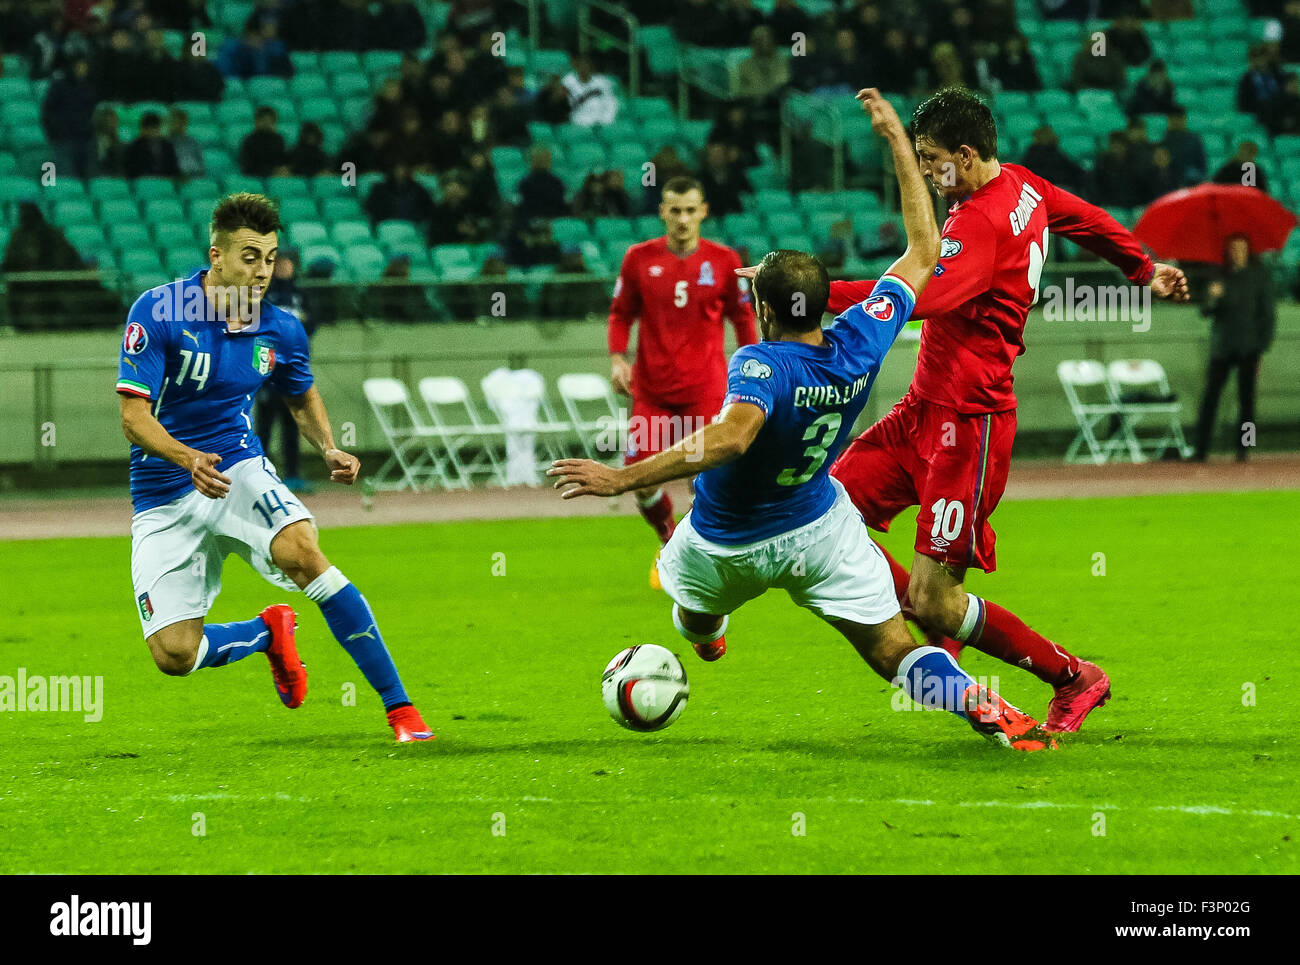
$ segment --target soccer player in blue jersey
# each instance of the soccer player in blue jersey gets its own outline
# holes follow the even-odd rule
[[[673,623],[704,660],[722,657],[729,613],[771,588],[780,588],[843,634],[877,673],[903,687],[922,707],[949,709],[990,739],[1024,751],[1052,746],[1035,721],[968,676],[943,648],[916,645],[901,616],[889,568],[842,485],[828,475],[835,456],[849,438],[884,358],[937,265],[940,236],[910,140],[892,106],[873,88],[858,94],[874,126],[893,152],[909,246],[863,301],[848,308],[824,331],[820,323],[830,292],[825,267],[806,253],[784,250],[769,253],[761,262],[752,285],[763,341],[740,349],[731,358],[724,406],[717,421],[653,458],[618,469],[589,460],[558,460],[549,471],[566,498],[587,495],[610,496],[698,473],[694,505],[662,552],[659,563],[661,583],[674,602]]]
[[[326,411],[313,380],[305,331],[293,315],[261,299],[272,273],[281,225],[276,207],[264,196],[239,192],[217,203],[210,226],[209,268],[141,294],[128,313],[117,382],[123,431],[131,444],[132,578],[142,630],[158,669],[169,675],[186,675],[206,667],[222,667],[258,652],[267,653],[277,693],[288,708],[300,707],[307,693],[307,674],[295,647],[295,613],[287,604],[272,605],[250,620],[221,624],[203,622],[220,588],[224,557],[237,553],[273,585],[302,591],[319,606],[330,629],[380,697],[398,742],[432,739],[433,735],[408,697],[365,597],[320,551],[313,515],[290,493],[265,455],[249,418],[255,396],[267,381],[283,394],[304,436],[320,450],[335,482],[351,485],[359,475],[359,459],[336,447]]]

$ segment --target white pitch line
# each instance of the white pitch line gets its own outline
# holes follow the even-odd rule
[[[1124,807],[1108,804],[1065,803],[1046,801],[1016,802],[996,801],[978,801],[945,803],[930,800],[895,799],[893,803],[912,806],[983,807],[1015,809],[1034,809],[1043,808],[1066,809],[1087,809],[1101,811],[1123,811]],[[1238,810],[1211,805],[1189,805],[1185,806],[1154,806],[1130,810],[1139,810],[1207,815],[1246,816],[1280,818],[1290,820],[1300,820],[1300,815],[1266,810],[1244,809]]]

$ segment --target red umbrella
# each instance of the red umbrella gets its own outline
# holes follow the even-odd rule
[[[1249,239],[1252,252],[1278,250],[1284,247],[1288,236],[1297,223],[1296,217],[1279,202],[1258,188],[1239,185],[1204,184],[1173,192],[1158,198],[1149,205],[1135,226],[1134,235],[1162,258],[1220,264],[1224,263],[1224,242],[1230,235],[1241,234]]]

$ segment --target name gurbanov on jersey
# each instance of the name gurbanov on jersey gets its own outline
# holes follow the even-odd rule
[[[223,319],[215,318],[209,304],[202,286],[203,270],[189,277],[145,292],[131,305],[123,338],[116,391],[151,400],[154,415],[173,438],[197,450],[222,455],[219,471],[247,458],[263,455],[262,444],[252,429],[251,412],[256,393],[267,382],[284,395],[299,396],[313,386],[306,333],[296,318],[263,299],[252,323],[237,331],[230,331]],[[136,513],[173,501],[193,490],[190,471],[147,453],[137,445],[131,445],[130,487]]]
[[[912,312],[916,297],[902,280],[888,274],[877,283],[869,298],[848,308],[822,333],[826,344],[819,346],[790,341],[765,341],[738,350],[731,358],[725,404],[744,403],[760,406],[767,418],[750,448],[738,459],[700,474],[696,480],[696,496],[691,523],[704,539],[733,546],[767,539],[816,520],[831,508],[836,494],[828,469],[852,432],[885,355]]]

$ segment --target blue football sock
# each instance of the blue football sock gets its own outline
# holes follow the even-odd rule
[[[233,663],[252,653],[267,651],[271,643],[271,633],[265,622],[259,617],[244,621],[221,624],[205,624],[203,637],[199,647],[198,659],[190,672],[206,667],[218,667]]]
[[[332,633],[356,663],[368,682],[378,693],[386,710],[411,702],[403,687],[396,667],[384,643],[369,605],[356,587],[336,567],[332,567],[304,588],[305,595],[319,606]]]
[[[894,683],[903,688],[923,709],[943,709],[953,712],[964,720],[969,721],[962,698],[967,688],[976,683],[952,658],[946,650],[938,647],[922,646],[908,653],[900,664]]]

